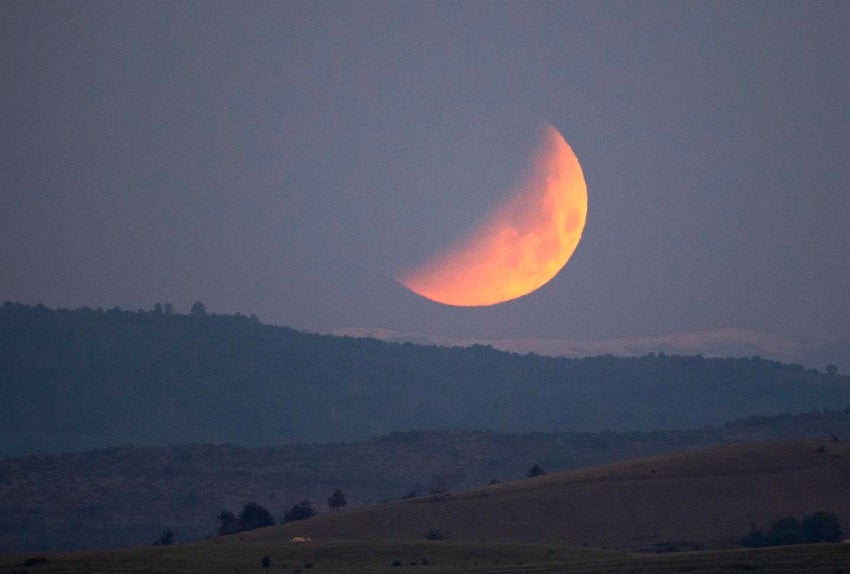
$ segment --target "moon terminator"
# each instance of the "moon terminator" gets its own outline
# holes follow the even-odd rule
[[[588,199],[586,185],[581,167],[571,148],[554,127],[547,125],[533,157],[528,175],[507,200],[466,237],[417,266],[399,275],[396,280],[418,295],[443,304],[455,306],[490,306],[529,294],[548,282],[565,266],[577,247],[585,225]]]

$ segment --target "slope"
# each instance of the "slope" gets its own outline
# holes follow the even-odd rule
[[[850,443],[829,443],[825,445],[807,441],[729,446],[662,457],[655,457],[499,484],[453,493],[448,493],[395,502],[266,529],[253,535],[282,541],[298,535],[318,540],[416,540],[437,533],[449,540],[545,543],[561,542],[570,545],[625,549],[658,548],[666,545],[727,546],[744,536],[753,524],[765,526],[785,516],[801,517],[816,511],[832,512],[845,527],[850,523]]]
[[[249,317],[139,311],[57,310],[6,303],[0,309],[0,379],[5,409],[0,424],[0,455],[82,451],[109,446],[225,442],[254,446],[301,442],[358,440],[409,429],[450,430],[490,430],[504,432],[561,431],[632,431],[697,427],[747,416],[842,408],[850,405],[848,378],[756,358],[730,359],[652,355],[636,358],[605,357],[570,359],[511,354],[487,347],[445,348],[316,335],[265,325]]]

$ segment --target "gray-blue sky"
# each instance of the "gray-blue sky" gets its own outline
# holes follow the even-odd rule
[[[841,339],[850,323],[850,232],[850,4],[842,2],[558,3],[8,2],[0,2],[0,270],[0,299],[59,306],[148,307],[160,300],[185,311],[197,299],[213,311],[255,313],[264,321],[312,330],[362,326],[467,336],[622,337],[736,325],[804,338]],[[506,195],[521,168],[536,130],[543,122],[554,124],[576,151],[588,182],[589,210],[584,239],[561,275],[532,295],[493,308],[458,309],[424,301],[395,282],[392,277],[463,233]]]

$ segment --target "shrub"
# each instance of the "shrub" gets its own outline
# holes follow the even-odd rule
[[[770,545],[770,542],[768,538],[762,531],[757,529],[753,526],[751,529],[750,533],[741,540],[742,547],[751,548],[762,548]]]
[[[275,522],[270,512],[263,507],[253,502],[246,503],[238,518],[238,527],[239,531],[247,531],[274,525]]]
[[[797,544],[802,541],[801,534],[801,524],[795,517],[787,517],[774,522],[771,526],[768,535],[771,545],[786,545]]]
[[[305,499],[290,508],[284,515],[284,522],[289,522],[307,519],[315,515],[315,511],[312,506],[309,500]]]
[[[235,515],[231,512],[227,510],[222,510],[217,517],[218,526],[217,531],[218,536],[233,534],[239,531],[238,521]]]
[[[166,546],[174,544],[174,533],[172,529],[168,528],[163,530],[158,539],[154,543],[155,546]]]
[[[344,506],[348,504],[345,496],[341,489],[336,488],[333,492],[327,501],[328,506],[332,511],[337,511]]]
[[[829,542],[841,542],[843,534],[839,522],[834,514],[820,511],[804,517],[801,528],[801,535],[802,541],[806,543]]]
[[[766,535],[753,525],[749,534],[740,541],[744,547],[759,547],[798,544],[803,543],[841,542],[843,534],[836,516],[830,513],[819,511],[804,517],[802,523],[793,517],[786,517],[772,523],[770,529]]]
[[[527,473],[528,477],[535,477],[545,475],[546,471],[539,464],[535,464],[529,469]]]

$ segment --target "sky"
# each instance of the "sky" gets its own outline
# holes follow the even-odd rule
[[[850,4],[843,2],[46,2],[1,0],[0,19],[0,299],[56,307],[151,308],[155,302],[171,302],[180,313],[201,300],[210,312],[254,314],[265,322],[314,331],[359,327],[471,337],[617,338],[732,327],[827,341],[850,338],[850,264]],[[394,277],[456,241],[505,200],[525,166],[541,127],[550,124],[566,138],[581,163],[587,185],[588,209],[585,232],[570,262],[552,281],[528,296],[491,307],[457,308],[426,300],[403,287]]]

